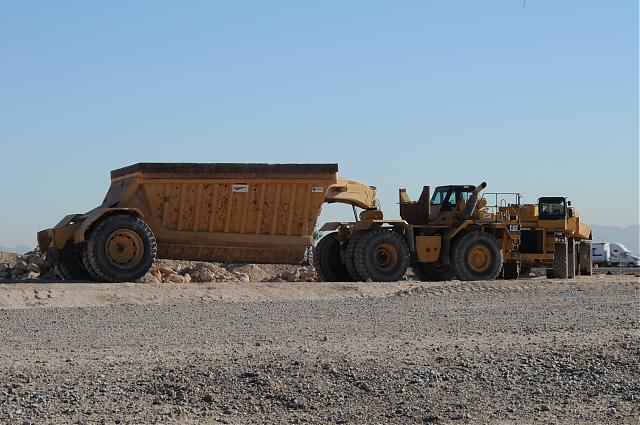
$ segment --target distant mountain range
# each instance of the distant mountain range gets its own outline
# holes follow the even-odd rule
[[[30,247],[21,245],[10,247],[8,247],[0,245],[0,251],[3,252],[8,252],[20,254],[23,254],[27,252],[32,251],[34,247]]]
[[[623,244],[626,248],[630,250],[632,254],[637,255],[640,253],[640,225],[633,225],[625,227],[605,226],[593,225],[592,230],[593,242],[615,242]]]

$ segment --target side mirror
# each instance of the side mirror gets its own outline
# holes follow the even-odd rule
[[[568,201],[567,204],[569,206],[573,205],[572,204],[571,201]]]

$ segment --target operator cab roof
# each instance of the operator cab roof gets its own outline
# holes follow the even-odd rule
[[[462,190],[463,191],[471,191],[475,190],[476,186],[472,185],[446,185],[444,186],[438,186],[434,189],[437,190],[442,190],[446,189],[447,190],[451,188],[458,188]]]

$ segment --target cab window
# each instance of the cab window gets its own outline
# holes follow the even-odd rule
[[[431,204],[436,205],[440,205],[444,202],[448,189],[446,188],[437,188],[432,197]]]
[[[453,207],[457,205],[457,194],[456,192],[452,192],[447,202],[448,205]]]
[[[565,218],[566,212],[565,214],[566,208],[564,199],[548,199],[540,202],[540,207],[539,205],[541,219],[560,219]]]

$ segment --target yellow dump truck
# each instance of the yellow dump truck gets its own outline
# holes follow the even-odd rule
[[[146,273],[156,258],[232,262],[279,263],[298,263],[303,260],[307,247],[312,244],[312,236],[328,187],[337,183],[338,164],[320,164],[140,163],[111,171],[111,185],[101,205],[87,213],[66,215],[55,227],[38,232],[38,245],[54,262],[59,274],[70,280],[92,279],[99,281],[134,281]]]
[[[591,247],[592,233],[591,226],[583,221],[577,209],[571,205],[571,201],[564,197],[540,197],[537,204],[509,205],[499,208],[499,212],[517,218],[518,230],[518,246],[517,253],[511,263],[505,264],[504,273],[504,278],[517,278],[521,271],[527,275],[532,267],[537,266],[545,266],[548,278],[572,278],[578,275],[592,275],[592,252]]]

